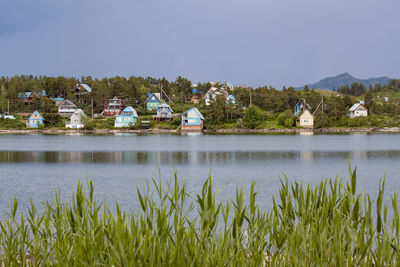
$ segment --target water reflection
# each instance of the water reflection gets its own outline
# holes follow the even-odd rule
[[[0,151],[0,163],[91,163],[98,163],[105,164],[109,163],[132,164],[196,164],[227,163],[262,162],[288,160],[298,160],[308,162],[317,159],[342,159],[346,160],[349,156],[353,159],[377,159],[400,158],[400,150],[386,151],[287,151],[153,151],[140,152],[134,151],[104,152],[94,151],[90,152],[70,151]]]

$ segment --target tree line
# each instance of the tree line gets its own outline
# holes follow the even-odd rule
[[[225,98],[219,96],[209,106],[199,105],[199,109],[205,114],[208,122],[212,124],[230,123],[234,122],[247,124],[246,127],[255,127],[251,121],[276,119],[284,125],[289,126],[294,124],[293,108],[301,100],[306,102],[321,123],[337,120],[347,116],[349,108],[356,102],[363,98],[370,114],[380,115],[384,114],[397,115],[399,111],[399,103],[394,101],[382,102],[376,101],[376,93],[387,91],[400,92],[400,80],[393,80],[387,85],[377,85],[366,88],[363,84],[355,83],[350,86],[339,87],[336,91],[329,94],[307,88],[303,90],[296,90],[292,87],[279,89],[269,86],[264,86],[256,88],[240,87],[228,88],[229,94],[235,95],[238,104],[227,103]],[[90,76],[83,76],[79,78],[59,76],[55,77],[24,75],[0,78],[0,103],[4,112],[9,105],[10,112],[19,112],[30,111],[34,108],[46,109],[48,114],[54,110],[50,101],[40,98],[38,102],[29,106],[18,102],[18,94],[27,91],[39,93],[45,90],[49,97],[53,98],[59,96],[74,101],[75,97],[74,89],[79,82],[89,85],[92,89],[92,93],[81,96],[83,102],[80,107],[89,112],[93,108],[94,113],[100,113],[107,102],[115,96],[123,100],[126,105],[131,105],[137,109],[139,113],[145,113],[144,104],[149,93],[163,91],[176,106],[190,102],[192,95],[197,94],[203,96],[211,87],[211,83],[198,83],[194,92],[191,80],[180,76],[174,81],[169,81],[165,78],[141,77],[132,76],[128,77],[94,78]],[[324,105],[320,109],[315,110],[323,98]],[[223,85],[216,83],[217,87]]]

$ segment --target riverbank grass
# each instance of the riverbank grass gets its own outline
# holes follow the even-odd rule
[[[52,201],[47,201],[40,214],[32,203],[27,213],[17,217],[18,200],[13,201],[9,216],[0,222],[0,262],[6,266],[16,266],[22,263],[32,266],[161,266],[262,266],[273,265],[308,266],[312,265],[329,266],[357,266],[366,265],[393,266],[399,261],[399,217],[397,193],[393,194],[390,202],[384,202],[384,180],[380,182],[377,201],[373,201],[368,194],[357,193],[356,169],[350,169],[350,182],[337,179],[324,180],[315,186],[282,180],[279,192],[272,200],[273,206],[270,211],[261,210],[257,204],[256,182],[252,181],[246,202],[243,187],[237,187],[235,197],[221,202],[217,200],[211,176],[204,183],[201,192],[191,195],[185,183],[180,183],[177,177],[167,183],[153,179],[145,187],[136,189],[140,207],[136,211],[129,213],[123,211],[117,203],[113,213],[104,202],[99,202],[94,198],[93,181],[88,182],[86,192],[83,185],[79,183],[71,201],[62,202],[59,190]]]

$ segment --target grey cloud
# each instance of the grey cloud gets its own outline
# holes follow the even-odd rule
[[[268,84],[276,86],[289,85],[299,85],[347,71],[358,77],[386,75],[399,78],[400,70],[400,55],[397,51],[400,44],[397,26],[397,14],[400,4],[397,0],[356,0],[352,1],[288,0],[283,1],[247,0],[95,0],[0,0],[0,35],[3,34],[0,49],[10,51],[3,58],[8,64],[0,64],[0,72],[9,75],[24,73],[79,76],[88,74],[98,77],[114,75],[137,75],[174,78],[180,74],[195,81],[227,80],[237,84],[246,83],[254,86]],[[24,32],[17,37],[9,33]]]

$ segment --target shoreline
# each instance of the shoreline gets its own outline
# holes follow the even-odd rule
[[[372,128],[328,128],[310,129],[288,128],[276,129],[278,128],[252,129],[237,128],[229,129],[220,129],[214,130],[204,129],[203,133],[239,134],[252,133],[280,133],[284,134],[291,133],[295,134],[296,133],[355,133],[359,132],[364,133],[400,133],[400,127],[384,128],[378,128],[374,127]],[[76,129],[0,129],[0,134],[56,134],[105,134],[126,133],[149,134],[162,134],[187,133],[189,132],[173,129],[159,129],[96,129],[92,130]]]

